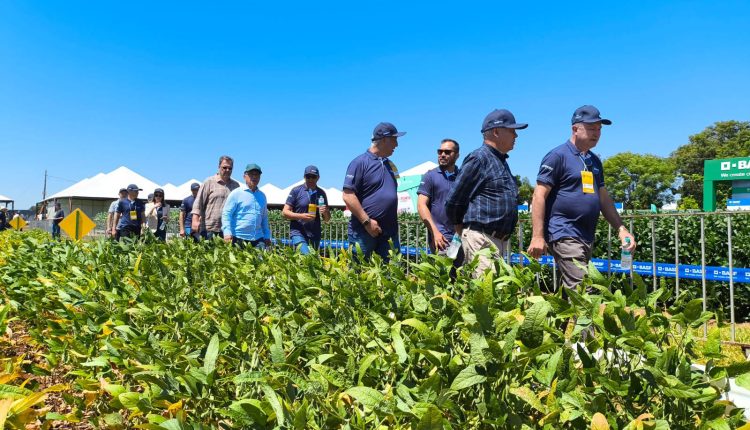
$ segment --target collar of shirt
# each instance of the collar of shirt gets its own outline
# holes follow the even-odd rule
[[[585,155],[582,151],[580,151],[569,139],[566,143],[568,144],[568,147],[574,155],[582,156],[586,158],[590,158],[591,156],[591,151],[586,151]]]
[[[490,151],[492,153],[499,158],[504,161],[509,158],[509,155],[503,153],[489,145],[488,144],[484,144]]]
[[[450,172],[439,167],[438,169],[441,174],[447,179],[451,180],[457,176],[459,172],[459,168],[455,167],[454,171]]]

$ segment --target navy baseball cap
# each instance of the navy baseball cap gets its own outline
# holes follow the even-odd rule
[[[400,137],[406,134],[406,132],[399,132],[393,124],[386,122],[381,122],[374,128],[372,138],[373,141],[381,139],[387,137]]]
[[[120,188],[118,192],[118,194],[120,193],[127,192],[127,188]]]
[[[309,165],[311,166],[307,166],[304,171],[304,175],[314,175],[319,177],[319,171],[317,167],[313,165]]]
[[[196,182],[195,182],[191,184],[190,189],[193,190],[198,190],[200,188],[200,184],[199,184]]]
[[[525,123],[517,123],[513,114],[508,109],[496,109],[489,113],[484,119],[481,131],[482,133],[497,128],[525,129],[529,125]]]
[[[134,184],[129,184],[127,188],[127,191],[143,191],[138,186]]]
[[[247,164],[245,169],[245,173],[247,173],[251,171],[256,170],[260,173],[262,174],[262,170],[260,166],[259,165],[254,163],[249,163],[251,164]]]
[[[582,123],[593,123],[600,122],[604,125],[610,125],[612,124],[611,120],[607,119],[602,119],[599,110],[595,107],[591,105],[585,105],[578,108],[574,113],[572,117],[571,124]]]
[[[164,193],[164,190],[161,188],[156,188],[153,193],[154,195],[158,193],[162,194],[163,197]]]

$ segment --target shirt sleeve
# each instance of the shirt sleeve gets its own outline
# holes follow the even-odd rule
[[[464,216],[468,208],[469,203],[478,188],[484,180],[481,160],[477,157],[473,155],[469,155],[462,165],[460,172],[455,181],[449,193],[445,204],[446,214],[449,220],[453,224],[462,224]]]
[[[320,195],[322,195],[324,199],[325,204],[327,207],[329,203],[328,198],[326,192],[321,189],[319,191]]]
[[[362,164],[359,158],[357,158],[350,163],[347,169],[345,178],[343,186],[343,189],[348,189],[353,191],[356,193],[360,191],[362,182]]]
[[[231,192],[228,196],[222,209],[222,214],[221,218],[222,222],[222,229],[224,236],[234,236],[233,232],[234,234],[236,220],[234,216],[235,208],[235,197],[236,193]],[[195,210],[192,212],[195,213]]]
[[[204,181],[199,190],[194,201],[193,207],[191,213],[195,215],[200,215],[203,208],[204,191],[207,185],[207,181]]]
[[[424,195],[432,200],[432,188],[433,190],[432,181],[432,176],[429,171],[422,176],[419,188],[418,189],[417,194]]]
[[[542,159],[537,177],[537,183],[545,184],[553,187],[559,184],[559,174],[561,167],[561,157],[557,153],[550,152]]]
[[[293,212],[295,210],[296,194],[297,190],[295,186],[290,192],[286,200],[286,205],[289,205],[292,209]]]

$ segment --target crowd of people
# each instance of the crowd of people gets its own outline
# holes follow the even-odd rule
[[[502,258],[518,221],[518,185],[508,162],[520,130],[526,129],[528,124],[518,122],[508,109],[495,109],[485,117],[480,130],[484,143],[467,155],[459,169],[460,144],[454,139],[443,139],[437,149],[438,166],[424,174],[418,190],[418,212],[428,231],[429,246],[432,253],[445,254],[454,242],[459,249],[452,257],[456,267],[477,257],[476,276],[494,268],[493,260]],[[527,251],[534,259],[549,251],[555,260],[565,286],[570,288],[580,283],[590,260],[596,225],[600,214],[616,229],[623,246],[632,252],[636,246],[635,238],[624,225],[606,188],[602,161],[591,151],[599,141],[603,126],[613,124],[593,106],[585,105],[575,110],[571,120],[571,135],[565,142],[551,150],[542,158],[531,203],[533,237]],[[387,261],[390,248],[399,248],[397,182],[400,174],[390,158],[398,146],[398,139],[407,134],[386,121],[374,127],[368,149],[349,163],[343,182],[343,199],[351,214],[348,229],[348,241],[365,259],[377,254]],[[227,155],[219,158],[218,171],[201,184],[192,183],[190,195],[181,202],[179,217],[179,236],[196,240],[218,237],[237,246],[263,249],[271,245],[266,195],[258,188],[263,170],[257,163],[247,164],[244,170],[245,189],[231,177],[235,161]],[[311,165],[303,170],[304,183],[292,189],[281,212],[290,222],[291,242],[303,255],[319,249],[322,235],[321,222],[329,222],[328,196],[317,184],[320,177],[319,168]],[[112,203],[107,220],[107,232],[115,239],[138,236],[146,227],[160,240],[165,240],[170,207],[164,201],[164,190],[157,188],[147,204],[138,198],[140,187],[132,184],[120,190],[119,199]]]

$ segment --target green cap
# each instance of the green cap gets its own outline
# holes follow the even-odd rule
[[[247,165],[244,172],[246,173],[251,171],[253,170],[257,170],[258,172],[262,174],[262,172],[261,167],[257,164],[253,163],[251,163]]]

